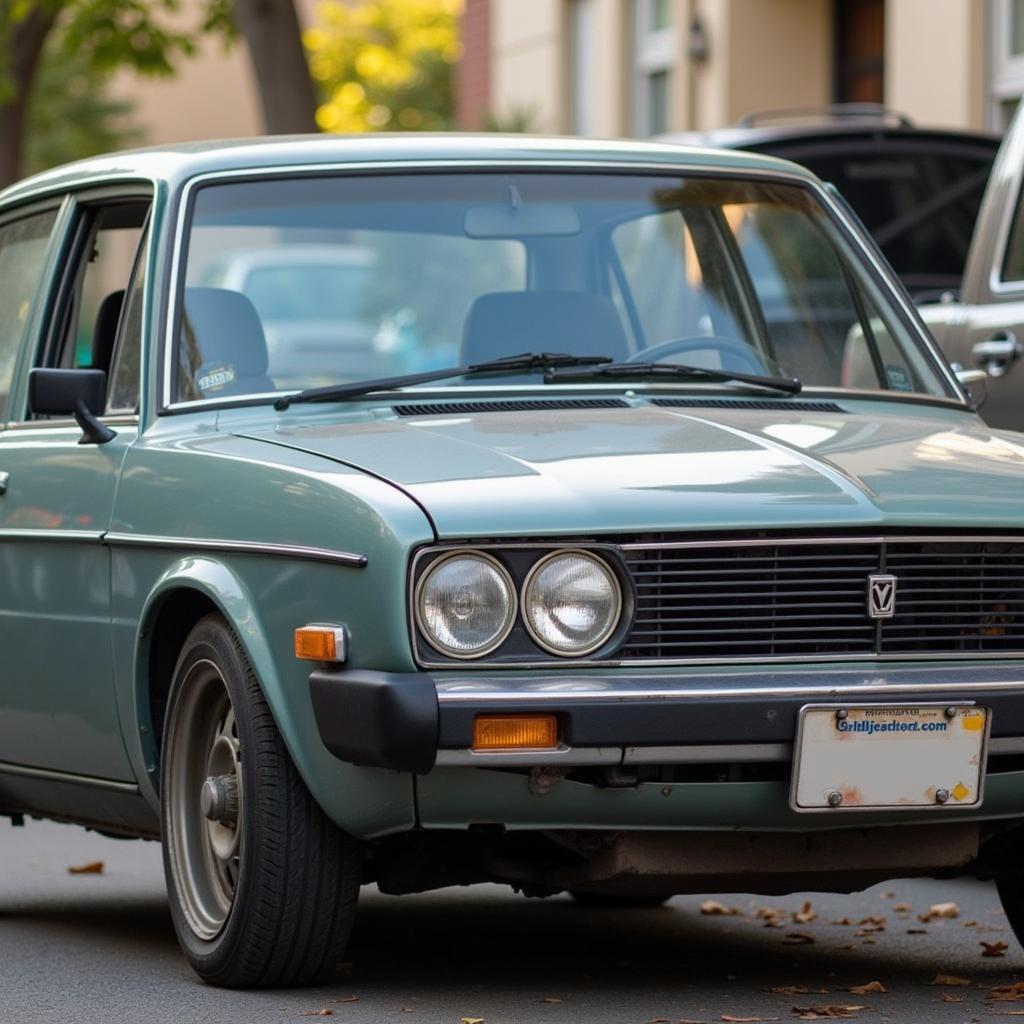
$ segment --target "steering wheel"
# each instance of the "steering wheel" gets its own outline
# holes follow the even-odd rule
[[[696,350],[716,349],[722,356],[723,369],[758,374],[766,374],[768,368],[754,349],[749,345],[736,339],[713,335],[694,336],[670,339],[641,350],[628,358],[626,362],[631,363],[638,362],[659,361],[668,356]],[[726,356],[734,357],[727,361]]]

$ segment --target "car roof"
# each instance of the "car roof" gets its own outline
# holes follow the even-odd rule
[[[400,162],[453,163],[458,164],[539,162],[638,165],[664,164],[668,168],[682,165],[711,169],[784,173],[815,180],[809,171],[779,158],[734,150],[689,146],[684,149],[677,144],[522,135],[434,133],[376,133],[361,135],[336,135],[284,136],[189,143],[132,150],[75,162],[27,178],[0,193],[0,204],[11,204],[91,182],[145,180],[175,186],[196,175],[264,169],[275,170],[301,166]]]

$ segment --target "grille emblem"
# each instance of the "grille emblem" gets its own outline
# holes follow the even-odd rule
[[[876,574],[868,576],[868,613],[871,619],[890,618],[894,616],[897,581],[897,576],[886,574]]]

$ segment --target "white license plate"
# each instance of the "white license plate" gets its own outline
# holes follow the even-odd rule
[[[966,705],[933,704],[868,706],[808,705],[801,709],[795,748],[791,804],[796,811],[845,811],[878,809],[978,807],[981,803],[987,738],[989,731],[989,709]]]

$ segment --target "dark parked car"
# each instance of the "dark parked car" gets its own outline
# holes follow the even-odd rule
[[[712,131],[665,135],[661,141],[753,151],[787,159],[809,168],[820,178],[835,185],[856,212],[916,301],[920,302],[959,288],[976,220],[1000,140],[996,135],[917,128],[905,117],[871,104],[844,104],[820,110],[779,111],[748,115],[735,126]]]

